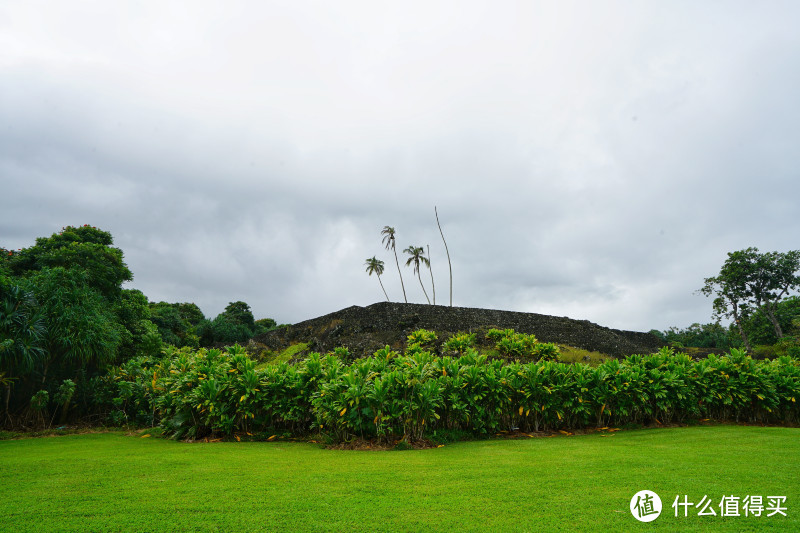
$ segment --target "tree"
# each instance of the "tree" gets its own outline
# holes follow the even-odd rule
[[[223,314],[219,314],[210,324],[210,330],[212,343],[221,343],[225,344],[242,343],[247,341],[252,337],[253,331],[243,324],[235,323]]]
[[[738,334],[734,334],[733,339],[729,335],[729,329],[723,326],[718,322],[705,324],[695,323],[684,329],[673,327],[662,332],[657,330],[651,330],[650,333],[655,335],[661,339],[665,344],[670,344],[679,347],[715,348],[728,350],[739,345],[735,343]],[[745,324],[744,330],[748,333],[748,338],[753,339],[748,329]]]
[[[435,205],[435,213],[436,217],[437,225],[440,231],[446,251],[448,262],[450,274],[450,306],[452,307],[453,303],[452,302],[452,267],[449,254],[449,250],[446,243],[442,230],[441,225],[439,221],[437,209]]]
[[[385,246],[387,250],[391,249],[394,253],[397,267],[400,278],[405,303],[408,303],[401,272],[396,251],[395,230],[393,227],[385,226],[381,233],[383,236],[382,242]]]
[[[201,323],[208,322],[199,307],[193,303],[169,303],[163,302],[150,303],[151,321],[155,323],[165,343],[178,347],[187,346],[198,348],[200,344],[200,338],[198,332]]]
[[[123,282],[132,280],[133,276],[123,259],[123,252],[118,248],[112,247],[113,241],[110,233],[88,225],[78,227],[68,226],[58,233],[46,238],[37,238],[34,246],[21,250],[7,259],[8,266],[13,276],[24,277],[47,268],[62,267],[66,269],[76,268],[85,271],[88,275],[86,283],[101,293],[104,298],[114,300],[120,296],[121,286]]]
[[[749,338],[745,331],[743,322],[755,312],[762,311],[769,319],[775,330],[776,336],[779,340],[783,335],[776,313],[778,303],[791,291],[800,287],[800,278],[797,273],[800,268],[800,251],[760,253],[757,248],[752,247],[742,250],[728,253],[728,258],[723,265],[718,276],[706,278],[704,285],[700,290],[705,296],[716,295],[713,305],[715,317],[732,317],[747,349],[751,350]]]
[[[721,269],[718,276],[706,278],[700,292],[707,296],[716,295],[713,304],[713,315],[715,319],[726,318],[732,318],[738,329],[747,350],[752,351],[749,341],[743,327],[743,319],[749,314],[747,303],[749,299],[748,283],[752,276],[752,266],[756,260],[757,250],[752,247],[742,251],[728,253],[728,258]]]
[[[388,301],[390,301],[380,278],[384,271],[384,261],[379,260],[374,256],[372,258],[368,258],[365,263],[366,267],[366,271],[370,276],[374,273],[376,274],[379,281],[381,287]]]
[[[197,327],[197,332],[200,338],[200,345],[209,346],[220,343],[227,344],[246,342],[257,334],[262,332],[262,328],[256,325],[252,312],[248,304],[241,301],[229,303],[225,310],[211,321],[204,320]]]
[[[4,407],[5,417],[13,423],[10,412],[11,389],[15,381],[29,374],[40,365],[45,356],[44,341],[46,330],[44,321],[33,293],[14,283],[0,274],[0,381],[5,389]]]
[[[772,324],[775,330],[776,337],[780,339],[784,336],[780,323],[776,316],[777,305],[789,292],[800,287],[800,277],[798,273],[800,269],[800,251],[790,251],[785,253],[773,252],[765,253],[760,256],[756,264],[756,276],[752,284],[753,296],[757,308],[762,309]]]
[[[263,318],[255,321],[255,328],[254,335],[260,335],[277,328],[277,323],[274,319],[270,318]]]
[[[78,342],[81,332],[61,328],[50,320],[62,320],[58,312],[52,312],[49,306],[54,305],[56,293],[65,302],[80,293],[90,294],[87,301],[115,314],[108,332],[120,337],[115,343],[115,356],[130,357],[141,351],[141,344],[145,341],[152,346],[152,326],[148,325],[149,317],[147,298],[139,291],[122,289],[123,282],[132,280],[133,276],[124,261],[122,250],[114,247],[112,235],[108,232],[87,224],[82,226],[65,226],[61,231],[50,236],[37,238],[34,246],[5,254],[5,268],[13,278],[26,281],[38,297],[40,290],[49,289],[48,300],[39,299],[47,324],[48,336],[52,342],[55,331],[59,330],[68,337],[61,345],[71,347],[65,351],[74,355],[82,350]],[[54,278],[67,284],[60,288],[51,284]],[[74,361],[82,361],[84,357],[76,357]],[[55,354],[56,359],[64,354]]]
[[[48,369],[52,365],[61,365],[70,378],[80,368],[90,364],[101,366],[115,359],[125,331],[113,309],[100,293],[89,285],[86,271],[56,267],[41,270],[29,278],[30,283],[43,312],[47,326],[46,341],[47,354],[42,371],[42,383],[46,381]]]
[[[0,277],[5,278],[0,322],[11,320],[1,327],[0,380],[6,388],[6,420],[12,426],[24,422],[24,418],[14,416],[32,406],[29,401],[38,391],[54,393],[58,383],[77,383],[83,390],[91,377],[119,358],[158,351],[160,336],[148,318],[147,300],[139,291],[123,290],[121,285],[133,277],[124,261],[122,251],[114,247],[111,234],[89,225],[76,227],[68,226],[49,237],[37,238],[35,245],[15,252],[3,248],[0,260]],[[17,286],[16,295],[6,292],[5,287]],[[9,383],[14,385],[14,398],[10,399]],[[62,413],[66,413],[70,401],[65,400]],[[12,307],[7,306],[9,299],[18,301]],[[65,397],[50,393],[50,398]],[[48,397],[41,393],[40,399]]]
[[[118,319],[123,328],[122,339],[119,349],[118,358],[124,360],[137,356],[150,356],[157,355],[160,351],[163,340],[156,325],[151,320],[152,316],[148,299],[141,291],[134,289],[123,289],[116,311]]]
[[[413,264],[413,272],[417,275],[426,298],[429,304],[431,303],[423,284],[421,280],[420,271],[420,265],[421,263],[429,266],[429,260],[424,254],[424,249],[421,247],[410,246],[403,251],[410,256],[406,263],[406,267]]]
[[[772,312],[784,337],[779,338],[776,333],[776,329],[771,319],[763,309],[757,310],[744,321],[744,328],[751,342],[755,345],[774,345],[781,339],[793,334],[794,326],[800,318],[800,296],[789,296],[778,303]]]
[[[165,343],[178,347],[186,346],[185,340],[190,326],[182,319],[178,310],[174,305],[166,302],[150,303],[151,320],[157,327],[162,338]]]
[[[228,304],[222,314],[225,317],[234,324],[245,326],[250,329],[253,329],[255,320],[249,305],[242,301],[236,301]]]

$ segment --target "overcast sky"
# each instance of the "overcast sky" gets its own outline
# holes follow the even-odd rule
[[[644,331],[711,321],[711,301],[693,292],[719,270],[728,252],[754,245],[763,251],[798,249],[800,181],[800,2],[586,1],[222,2],[0,1],[0,246],[17,249],[70,225],[91,224],[111,232],[135,278],[128,286],[142,290],[151,301],[196,302],[210,319],[235,299],[249,302],[256,316],[290,323],[385,299],[375,276],[366,275],[364,260],[375,255],[385,262],[384,284],[392,301],[403,301],[394,256],[381,245],[381,228],[394,226],[401,263],[405,247],[430,245],[437,303],[449,301],[447,261],[433,212],[436,204],[452,257],[454,305],[543,313],[588,320],[609,327]],[[419,282],[405,265],[401,268],[409,302],[425,302]],[[430,293],[430,274],[421,277]]]

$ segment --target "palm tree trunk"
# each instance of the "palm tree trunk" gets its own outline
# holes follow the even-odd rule
[[[453,303],[452,302],[452,266],[450,260],[449,252],[439,221],[438,216],[438,212],[435,205],[435,211],[437,223],[444,243],[447,255],[449,268],[450,272],[450,306],[452,307]]]
[[[387,301],[391,301],[390,300],[387,294],[380,278],[380,275],[377,275],[379,282],[384,293],[387,299]]]
[[[404,299],[405,303],[408,303],[403,281],[401,271],[399,265],[399,261],[397,257],[396,250],[396,249],[393,245],[393,249],[400,278],[401,283],[401,287],[403,291]]]
[[[428,261],[427,266],[428,266],[431,277],[432,284],[433,300],[433,305],[436,305],[435,291],[435,287],[434,280],[432,273],[432,269],[430,263],[430,256],[429,245],[425,245],[427,246],[428,256]]]
[[[422,289],[428,302],[429,305],[431,303],[423,284],[421,280],[420,272],[421,271],[417,270],[418,278],[420,282]]]

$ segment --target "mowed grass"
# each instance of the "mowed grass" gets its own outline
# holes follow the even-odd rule
[[[462,442],[435,449],[403,451],[343,451],[323,449],[312,444],[279,442],[243,443],[188,443],[111,433],[0,441],[0,529],[7,531],[106,530],[147,531],[191,530],[402,531],[760,531],[765,530],[800,531],[800,429],[729,426],[699,426],[695,427],[623,431],[604,437],[599,435]],[[675,518],[671,504],[677,494],[696,502],[708,494],[716,507],[723,495],[774,495],[786,496],[787,517],[698,517],[693,510],[688,518]],[[659,493],[664,505],[661,517],[649,524],[638,523],[629,512],[630,497],[643,488]]]

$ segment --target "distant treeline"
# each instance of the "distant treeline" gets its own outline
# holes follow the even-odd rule
[[[795,337],[800,336],[800,296],[791,296],[777,304],[775,315],[785,335],[782,339],[778,339],[774,327],[766,313],[759,309],[741,320],[742,328],[753,345],[755,354],[772,351],[766,347],[777,346],[778,352],[783,344],[792,345],[796,344]],[[674,347],[715,348],[725,350],[743,347],[743,341],[739,331],[734,323],[726,327],[715,321],[715,323],[700,324],[696,323],[686,328],[673,327],[665,331],[651,330],[650,332]]]

